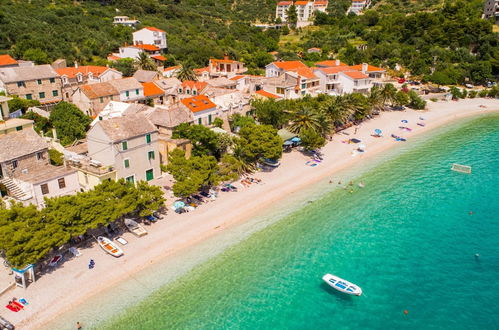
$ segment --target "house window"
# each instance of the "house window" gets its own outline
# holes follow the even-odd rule
[[[66,187],[65,180],[64,178],[59,178],[58,181],[59,188],[62,189]]]
[[[39,153],[36,153],[37,160],[42,160],[43,158],[43,153],[41,152],[37,152]]]
[[[155,158],[155,156],[154,151],[149,151],[148,154],[148,160],[154,160]]]
[[[37,80],[38,85],[42,85],[42,80],[40,79]]]
[[[202,125],[202,119],[200,118],[198,118],[198,124],[201,125]]]
[[[146,134],[146,143],[149,143],[147,144],[151,143],[151,135],[150,134]]]
[[[154,179],[153,169],[150,169],[146,171],[146,181],[150,181]]]
[[[113,100],[113,95],[111,95],[110,98],[110,100]]]
[[[32,94],[26,94],[25,97],[27,100],[32,100]]]
[[[127,141],[123,141],[122,144],[122,150],[125,151],[128,149]]]
[[[127,181],[125,182],[132,183],[133,185],[134,181],[134,176],[130,176],[126,178],[125,180]]]
[[[104,102],[104,98],[102,97],[99,98],[101,104],[102,103]]]
[[[40,92],[39,95],[40,100],[41,99],[45,98],[45,92]]]
[[[17,126],[16,129],[16,131],[19,131],[23,129],[23,126]]]
[[[21,82],[17,82],[17,87],[25,87],[24,81],[19,81]]]
[[[186,89],[186,94],[190,94],[190,89]]]
[[[196,92],[198,91],[194,90],[192,91],[193,95],[196,95],[198,93]]]
[[[126,97],[129,97],[129,91],[126,91],[125,93]]]
[[[58,91],[57,90],[53,90],[52,93],[53,96],[56,97],[58,96]]]
[[[77,80],[78,82],[82,82],[83,78],[81,74],[80,74],[78,75],[77,76]]]
[[[62,79],[64,84],[67,84],[68,82],[68,81],[67,77],[63,77]]]
[[[139,95],[139,89],[136,89],[136,95]]]
[[[129,159],[125,159],[124,162],[124,166],[125,168],[129,168],[130,167],[130,163]]]
[[[49,193],[49,191],[48,184],[43,184],[39,187],[41,187],[41,191],[43,195],[45,195]]]
[[[208,119],[208,125],[211,125],[212,121],[212,116],[213,115],[209,114]]]
[[[182,92],[182,88],[179,88],[178,91],[181,95]]]
[[[13,161],[12,162],[12,169],[14,169],[18,167],[18,162],[19,161],[15,160]]]
[[[302,85],[301,83],[301,88],[304,89],[306,88],[306,84],[304,82]]]
[[[50,83],[55,83],[55,78],[51,78],[49,79]]]

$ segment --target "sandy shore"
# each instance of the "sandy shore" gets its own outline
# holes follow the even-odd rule
[[[123,235],[130,243],[124,247],[125,255],[117,259],[105,254],[98,246],[82,250],[83,256],[66,261],[55,270],[43,276],[25,290],[18,288],[9,291],[0,297],[4,305],[14,296],[27,298],[30,305],[20,312],[14,313],[4,309],[1,314],[21,329],[42,329],[44,325],[63,313],[76,308],[82,302],[104,290],[126,279],[141,270],[221,231],[253,216],[257,210],[261,210],[292,193],[319,180],[328,180],[332,174],[362,159],[366,159],[400,143],[411,143],[411,137],[428,131],[463,117],[499,111],[499,101],[488,99],[469,99],[456,102],[429,102],[427,111],[387,112],[357,127],[352,127],[344,131],[350,135],[337,134],[323,149],[324,159],[321,164],[313,168],[304,164],[310,159],[298,152],[284,154],[280,167],[270,173],[258,173],[253,176],[260,178],[263,184],[254,184],[246,188],[237,183],[238,193],[221,193],[216,201],[204,204],[192,212],[180,215],[170,212],[164,219],[153,225],[147,227],[149,234],[142,238],[136,238],[127,232]],[[353,157],[352,152],[355,146],[341,141],[354,137],[361,140],[366,146],[367,153]],[[397,142],[389,137],[391,133],[408,138],[408,142]],[[384,137],[378,138],[370,136],[376,128],[383,130]],[[95,259],[96,267],[90,271],[87,266],[89,259]],[[424,117],[425,127],[418,126],[419,117]],[[410,132],[401,130],[398,126],[406,126],[412,128]],[[402,119],[408,120],[408,124],[401,123]]]

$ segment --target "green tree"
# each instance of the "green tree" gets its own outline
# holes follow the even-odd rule
[[[34,128],[36,132],[40,134],[41,132],[46,133],[52,128],[52,126],[48,118],[46,118],[32,111],[27,112],[23,117],[21,118],[33,120],[34,122]]]
[[[402,91],[398,91],[395,95],[394,101],[393,101],[396,106],[404,106],[408,104],[409,104],[410,100],[408,94]]]
[[[193,70],[192,63],[188,62],[181,64],[180,70],[179,70],[177,74],[177,78],[182,81],[195,81],[197,80],[197,76],[195,74]]]
[[[309,150],[313,150],[321,148],[325,145],[326,141],[324,137],[314,130],[309,128],[307,128],[302,130],[299,136],[301,140],[301,144],[305,149]]]
[[[139,53],[138,57],[135,61],[135,66],[139,69],[151,71],[156,71],[157,69],[156,65],[155,64],[146,52],[142,52],[140,53]]]
[[[25,51],[23,55],[23,59],[26,60],[35,62],[35,64],[45,64],[49,62],[48,56],[46,52],[45,52],[39,48],[34,49],[30,48]]]
[[[61,102],[56,105],[50,114],[49,118],[53,126],[56,130],[57,135],[60,140],[62,145],[67,145],[77,140],[85,138],[87,128],[91,122],[91,118],[87,116],[79,109],[75,105],[65,102]]]
[[[231,126],[231,130],[235,132],[236,128],[241,128],[248,125],[252,125],[255,124],[255,119],[254,121],[253,117],[247,116],[243,116],[237,113],[231,116],[229,120],[230,126]]]
[[[299,135],[305,130],[311,130],[315,132],[320,135],[324,135],[328,130],[328,125],[324,122],[324,118],[317,112],[308,107],[301,107],[299,110],[291,112],[291,124],[289,128],[290,131]]]
[[[222,128],[224,123],[223,119],[222,119],[218,117],[216,117],[213,121],[213,126],[220,128]]]
[[[256,99],[251,102],[251,105],[255,111],[256,117],[259,122],[266,125],[272,125],[274,128],[279,129],[287,122],[287,116],[283,109],[282,105],[278,102],[272,99],[266,100]]]
[[[36,100],[28,100],[17,96],[13,96],[11,100],[9,102],[8,100],[9,110],[11,113],[16,111],[19,110],[25,111],[30,107],[39,106],[40,102]]]
[[[217,134],[208,128],[202,125],[191,125],[187,123],[183,123],[174,128],[172,135],[172,138],[176,139],[180,138],[189,139],[193,146],[193,156],[209,155],[213,155],[219,157],[219,144]]]
[[[386,83],[381,90],[381,98],[382,102],[384,105],[388,103],[389,103],[393,104],[397,90],[393,84],[389,83]]]
[[[287,21],[289,25],[292,29],[295,29],[298,21],[298,17],[296,7],[293,3],[288,9],[286,13],[287,17]]]
[[[410,100],[410,102],[408,106],[411,108],[419,110],[425,109],[426,105],[426,101],[424,101],[415,91],[411,91],[408,93]]]
[[[236,143],[240,149],[239,152],[243,160],[247,163],[253,164],[262,158],[276,160],[280,158],[282,154],[282,139],[277,134],[277,130],[269,125],[253,125],[251,126],[246,126],[241,129],[239,133],[240,138]]]
[[[129,77],[133,76],[136,70],[136,66],[134,64],[134,60],[130,58],[125,58],[112,62],[111,66],[122,73],[124,77]]]
[[[60,166],[64,164],[63,154],[55,149],[49,149],[48,152],[51,165]]]
[[[352,104],[346,96],[336,96],[327,99],[321,106],[321,111],[325,113],[333,125],[340,126],[346,124],[355,111],[354,105]]]

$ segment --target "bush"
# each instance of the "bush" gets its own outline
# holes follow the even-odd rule
[[[437,98],[433,97],[429,99],[433,102],[437,102],[439,100]]]
[[[478,93],[479,97],[487,97],[488,93],[489,92],[485,89],[482,90]]]
[[[223,121],[221,118],[217,117],[218,118],[215,118],[213,122],[213,126],[220,128],[222,128],[224,122]]]
[[[468,97],[471,98],[475,98],[477,96],[478,92],[474,90],[473,90],[469,92]]]
[[[408,106],[411,108],[415,109],[420,110],[424,109],[426,106],[426,101],[425,101],[414,91],[410,91],[409,94],[410,102]]]
[[[60,166],[64,164],[63,154],[55,149],[49,149],[48,152],[51,165]]]

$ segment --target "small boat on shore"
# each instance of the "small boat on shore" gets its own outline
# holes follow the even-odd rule
[[[97,239],[99,246],[106,252],[110,254],[115,257],[119,257],[119,256],[123,255],[123,251],[115,244],[109,239],[105,237],[101,236],[100,235]]]
[[[337,276],[330,274],[325,274],[322,279],[330,286],[335,289],[341,292],[352,295],[360,296],[362,293],[362,289],[358,286],[352,283]]]
[[[124,221],[124,223],[128,230],[133,234],[138,237],[141,237],[147,235],[147,231],[139,224],[135,221],[131,219],[127,218],[125,218]]]

